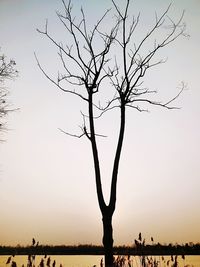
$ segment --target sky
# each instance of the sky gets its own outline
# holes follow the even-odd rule
[[[62,92],[46,79],[39,69],[33,53],[35,52],[45,70],[56,78],[59,66],[57,51],[47,39],[36,31],[37,28],[43,29],[47,18],[51,35],[68,44],[70,39],[57,19],[56,10],[62,10],[61,0],[0,0],[0,41],[1,53],[16,61],[19,77],[7,85],[10,91],[9,99],[10,107],[20,109],[7,117],[7,131],[3,136],[6,142],[0,144],[0,245],[29,245],[33,237],[43,244],[101,244],[102,236],[102,222],[97,200],[91,149],[87,138],[76,139],[62,133],[59,128],[65,131],[78,134],[82,119],[80,110],[85,110],[83,103],[77,98]],[[200,185],[200,125],[199,121],[200,113],[199,67],[200,57],[199,47],[200,39],[200,20],[199,16],[200,4],[199,0],[173,0],[169,15],[175,19],[179,18],[183,10],[186,10],[184,18],[190,38],[181,37],[163,50],[159,57],[167,58],[167,62],[152,69],[144,80],[147,87],[158,90],[157,99],[166,101],[177,93],[179,84],[183,81],[187,84],[187,88],[174,103],[182,109],[168,110],[157,107],[149,107],[149,112],[140,113],[135,110],[128,110],[125,137],[120,165],[116,209],[113,219],[114,236],[115,244],[124,244],[131,245],[140,231],[148,242],[153,236],[155,242],[168,243],[200,242],[200,213],[199,209],[200,197],[199,191]],[[99,138],[100,155],[104,193],[107,201],[109,193],[110,176],[118,128],[118,113],[113,111],[98,121],[98,130],[100,134],[106,134],[108,138]],[[144,36],[155,19],[155,10],[159,15],[166,9],[169,3],[165,0],[134,0],[129,12],[137,15],[140,10],[141,18],[137,35],[138,40]],[[79,18],[82,5],[88,21],[88,25],[92,26],[103,12],[111,6],[111,1],[73,0],[75,17]],[[116,1],[122,5],[125,1]]]

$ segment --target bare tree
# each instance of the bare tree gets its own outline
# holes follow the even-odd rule
[[[180,94],[184,88],[184,83],[177,94],[168,101],[164,103],[159,101],[153,100],[153,95],[157,92],[143,87],[143,79],[148,70],[164,62],[164,60],[155,61],[155,57],[161,49],[169,45],[180,36],[186,36],[185,31],[185,25],[182,21],[184,13],[181,15],[177,22],[173,21],[168,15],[170,5],[159,17],[156,13],[154,24],[148,33],[139,41],[134,39],[135,32],[138,27],[140,19],[140,15],[130,18],[128,14],[130,4],[130,0],[124,0],[124,11],[119,8],[114,0],[111,0],[115,15],[112,19],[112,27],[106,31],[102,29],[104,22],[110,14],[111,10],[107,10],[94,26],[90,30],[83,9],[81,9],[81,18],[79,22],[72,14],[72,5],[71,0],[67,3],[63,0],[64,13],[57,12],[58,18],[71,38],[71,43],[64,44],[57,41],[49,32],[47,22],[44,30],[37,31],[45,36],[57,47],[59,57],[63,67],[63,73],[59,72],[56,79],[52,78],[44,69],[36,57],[38,65],[44,75],[62,91],[79,97],[86,103],[88,112],[83,115],[83,124],[80,135],[65,133],[79,138],[85,136],[89,140],[92,149],[96,183],[96,188],[99,206],[102,214],[103,228],[103,243],[105,251],[105,266],[113,266],[113,236],[112,219],[116,204],[116,193],[118,173],[120,159],[124,137],[126,118],[126,111],[128,107],[140,111],[145,111],[148,105],[160,106],[161,108],[172,109],[177,108],[171,104]],[[118,138],[112,171],[110,194],[110,199],[108,205],[106,204],[102,189],[102,181],[97,140],[98,136],[103,136],[96,132],[95,124],[95,120],[100,117],[105,113],[115,108],[120,110],[120,125]],[[114,90],[113,96],[107,100],[105,106],[100,102],[96,102],[97,96],[105,86]],[[163,28],[164,34],[161,35],[161,40],[158,41],[155,36]],[[152,42],[148,49],[144,49],[147,42]]]
[[[5,82],[8,80],[14,79],[18,74],[18,72],[15,68],[16,64],[14,60],[12,60],[6,61],[6,57],[4,55],[0,55],[0,131],[6,130],[5,129],[5,123],[4,119],[7,114],[11,111],[13,110],[9,109],[9,105],[7,99],[8,93],[9,93],[6,87],[5,86]]]

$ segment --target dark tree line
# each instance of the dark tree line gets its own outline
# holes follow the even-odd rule
[[[37,247],[29,246],[19,246],[15,247],[9,246],[0,246],[0,255],[104,255],[104,250],[103,246],[91,245],[64,246],[64,245],[59,246],[43,245],[38,245]],[[114,255],[172,255],[200,255],[200,243],[194,244],[190,244],[188,243],[180,245],[181,244],[164,244],[156,243],[154,244],[145,244],[141,252],[140,248],[136,246],[114,246],[113,251]]]

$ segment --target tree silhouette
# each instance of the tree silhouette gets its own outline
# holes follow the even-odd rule
[[[163,108],[172,109],[177,108],[171,104],[180,94],[184,88],[184,84],[182,84],[177,94],[165,103],[152,99],[156,91],[143,87],[143,78],[149,70],[158,65],[165,62],[164,60],[155,61],[155,57],[159,51],[174,41],[180,36],[186,36],[185,29],[185,24],[182,22],[184,13],[180,17],[177,22],[173,21],[168,15],[170,6],[159,16],[155,14],[155,23],[147,33],[143,35],[142,40],[134,40],[134,34],[139,25],[140,15],[131,17],[128,15],[130,7],[130,0],[124,0],[124,10],[120,10],[115,0],[111,0],[113,9],[107,10],[91,29],[88,24],[83,9],[80,10],[81,17],[79,21],[74,17],[72,2],[66,2],[62,0],[64,11],[63,13],[57,13],[58,18],[63,25],[68,34],[70,44],[57,41],[49,32],[47,21],[44,30],[38,30],[39,33],[47,37],[58,49],[58,55],[62,64],[63,70],[59,72],[56,79],[53,78],[44,70],[36,56],[36,59],[39,67],[45,76],[62,91],[76,96],[82,99],[87,105],[88,114],[82,113],[83,121],[80,134],[64,133],[78,138],[86,136],[90,143],[92,150],[95,174],[97,197],[102,216],[103,226],[103,242],[105,253],[105,266],[113,266],[113,236],[112,219],[116,204],[116,196],[117,182],[120,159],[124,137],[126,118],[126,111],[128,108],[135,109],[139,111],[146,111],[149,105],[159,106]],[[97,138],[105,135],[98,134],[95,125],[96,120],[112,109],[119,109],[120,113],[120,123],[118,139],[113,163],[109,203],[106,204],[103,193],[102,186],[102,181]],[[98,96],[104,88],[108,88],[103,97],[111,96],[103,105]],[[110,14],[110,21],[105,30],[105,22]],[[163,27],[163,32],[161,36],[158,33]],[[161,37],[159,41],[156,38],[156,33]],[[115,16],[111,16],[111,13],[114,8]],[[145,49],[146,43],[150,44],[147,50]]]
[[[10,80],[15,78],[18,74],[18,72],[15,68],[16,62],[13,60],[6,61],[6,57],[4,55],[0,55],[0,131],[6,130],[5,129],[5,123],[4,119],[7,114],[11,111],[12,111],[9,107],[7,100],[8,91],[5,85],[6,80]]]

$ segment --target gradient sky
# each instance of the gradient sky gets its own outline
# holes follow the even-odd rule
[[[61,133],[57,128],[76,133],[81,122],[80,112],[82,105],[79,100],[60,91],[46,79],[38,68],[34,56],[35,51],[42,64],[51,73],[57,74],[56,50],[44,37],[37,33],[36,28],[42,28],[47,17],[49,21],[49,30],[57,37],[67,41],[68,37],[56,19],[55,10],[62,10],[61,0],[0,0],[0,50],[9,58],[14,58],[20,73],[19,78],[14,82],[8,83],[11,90],[9,98],[12,107],[19,107],[20,111],[10,114],[7,126],[10,130],[3,136],[8,140],[0,145],[0,244],[30,244],[32,236],[43,244],[55,244],[101,243],[102,231],[101,216],[98,206],[95,187],[92,157],[89,141],[85,138],[79,139],[72,138]],[[139,113],[133,110],[128,112],[126,132],[119,174],[118,194],[116,211],[113,220],[115,244],[131,244],[141,231],[148,241],[152,235],[155,241],[172,243],[200,242],[200,212],[199,208],[200,198],[200,109],[199,70],[200,54],[199,50],[200,34],[199,0],[174,0],[170,13],[173,18],[178,18],[184,8],[186,11],[184,20],[187,24],[187,31],[190,35],[189,39],[181,38],[164,50],[161,55],[168,58],[167,63],[156,68],[146,77],[145,82],[150,88],[159,90],[158,99],[166,100],[175,95],[180,81],[185,81],[189,86],[175,103],[182,109],[172,111],[149,107],[150,113]],[[107,198],[115,137],[118,128],[117,113],[113,112],[99,122],[100,132],[109,136],[100,140],[103,182],[106,197]],[[167,0],[135,0],[130,12],[136,13],[141,10],[141,33],[145,34],[145,30],[153,20],[155,10],[159,15],[169,5]],[[90,25],[94,23],[99,15],[112,4],[107,0],[74,0],[74,12],[78,18],[80,6],[83,5]]]

